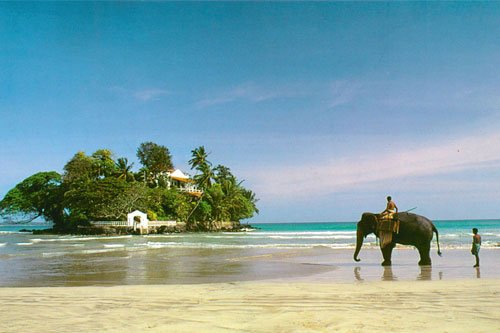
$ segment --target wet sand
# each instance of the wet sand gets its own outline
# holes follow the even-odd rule
[[[382,259],[379,249],[373,248],[364,248],[360,254],[361,262],[354,262],[352,258],[353,250],[344,250],[319,247],[310,249],[155,249],[144,251],[132,251],[120,250],[104,253],[42,257],[38,256],[21,256],[0,259],[0,287],[47,287],[70,286],[104,286],[220,283],[248,281],[264,281],[329,282],[350,283],[361,281],[369,282],[382,280],[386,281],[443,280],[485,278],[500,278],[500,270],[497,257],[500,253],[500,249],[483,249],[481,253],[481,269],[473,269],[474,259],[468,250],[443,250],[443,257],[438,257],[435,251],[430,254],[433,261],[432,267],[419,267],[417,263],[419,259],[417,250],[407,248],[394,250],[392,267],[380,267]]]

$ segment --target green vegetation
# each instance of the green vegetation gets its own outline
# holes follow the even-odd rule
[[[136,174],[132,170],[133,164],[129,164],[128,159],[124,157],[115,159],[113,153],[106,149],[99,149],[90,156],[82,152],[76,153],[64,166],[62,175],[54,171],[37,173],[27,178],[10,190],[0,202],[0,215],[25,222],[40,218],[54,223],[54,230],[58,232],[73,232],[80,226],[88,226],[91,221],[104,221],[125,220],[127,213],[137,209],[146,212],[151,220],[173,220],[185,222],[188,230],[214,230],[215,222],[226,221],[238,221],[252,217],[257,211],[255,194],[242,186],[242,182],[237,180],[228,167],[219,165],[214,168],[208,160],[208,154],[203,146],[192,150],[192,159],[188,162],[196,174],[192,180],[182,185],[174,185],[169,175],[173,168],[172,161],[168,148],[150,142],[141,143],[137,151],[137,156],[142,166]],[[195,185],[199,191],[189,190]]]

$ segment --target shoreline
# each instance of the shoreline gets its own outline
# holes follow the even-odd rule
[[[161,248],[149,248],[132,251],[119,247],[113,247],[68,254],[57,252],[49,252],[39,256],[4,256],[0,262],[0,287],[67,287],[92,286],[159,285],[195,284],[214,283],[240,283],[245,281],[282,282],[298,283],[302,282],[349,283],[361,281],[369,282],[384,281],[429,281],[465,279],[483,279],[500,278],[500,271],[497,266],[498,249],[482,249],[481,254],[481,268],[473,268],[474,258],[467,249],[447,250],[441,258],[431,252],[433,266],[418,266],[418,251],[410,249],[396,249],[393,254],[393,266],[381,266],[382,256],[378,248],[365,249],[360,253],[361,262],[353,262],[353,250],[345,249],[316,248],[312,249],[266,249]]]
[[[64,331],[135,332],[145,330],[152,332],[191,332],[200,330],[206,332],[378,332],[394,331],[415,332],[462,332],[467,328],[467,332],[491,332],[500,329],[500,314],[497,310],[500,305],[500,279],[488,279],[470,280],[416,281],[344,283],[286,282],[247,282],[187,285],[150,285],[93,287],[0,288],[0,328],[4,333]]]

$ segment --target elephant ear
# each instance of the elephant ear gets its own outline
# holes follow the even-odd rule
[[[363,232],[365,238],[368,234],[375,233],[377,224],[377,218],[375,214],[371,213],[363,213],[362,216],[363,226],[362,224]]]
[[[368,234],[371,233],[375,233],[377,228],[377,215],[375,214],[369,214],[367,222]]]

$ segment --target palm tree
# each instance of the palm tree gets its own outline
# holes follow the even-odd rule
[[[193,177],[196,184],[200,189],[205,190],[211,187],[212,183],[212,181],[215,177],[214,170],[210,167],[211,166],[207,164],[202,166],[196,169],[201,172]]]
[[[236,179],[234,175],[233,175],[228,167],[221,165],[216,166],[213,170],[215,174],[215,178],[214,179],[216,183],[221,183],[227,180],[228,180],[236,182]]]
[[[192,155],[192,159],[188,161],[191,166],[191,169],[194,169],[199,170],[207,165],[209,166],[213,165],[207,160],[209,153],[207,153],[204,146],[201,146],[191,151]]]
[[[194,176],[194,180],[199,187],[204,190],[208,188],[212,185],[212,181],[215,177],[214,170],[212,167],[212,163],[207,160],[208,154],[203,146],[201,146],[191,151],[192,155],[192,158],[189,162],[191,169],[195,169],[200,173]]]
[[[131,170],[134,164],[135,163],[128,164],[128,159],[123,157],[117,159],[116,166],[118,170],[117,175],[119,179],[124,179],[126,180],[133,179],[133,177],[131,177]]]

